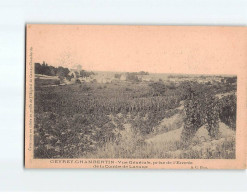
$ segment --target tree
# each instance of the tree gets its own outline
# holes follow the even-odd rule
[[[184,142],[190,142],[199,128],[204,125],[206,125],[206,129],[208,130],[208,133],[211,138],[216,138],[219,134],[219,118],[220,108],[219,99],[212,95],[204,93],[203,95],[189,95],[187,100],[185,100],[185,122],[184,129],[182,133],[182,138]],[[193,90],[192,90],[191,94],[194,94]]]
[[[94,75],[94,72],[90,71],[92,72],[89,72],[85,70],[81,70],[80,73],[80,77],[86,78],[87,77],[91,77],[89,76]]]
[[[67,77],[69,73],[70,72],[68,68],[64,68],[60,66],[57,68],[57,76],[63,78]]]
[[[127,73],[126,76],[126,80],[130,81],[139,82],[139,81],[138,77],[136,73]]]
[[[35,63],[35,74],[42,74],[42,67],[40,63]]]
[[[219,112],[220,110],[219,103],[218,99],[213,96],[212,96],[210,97],[209,97],[204,100],[205,102],[205,106],[203,109],[204,118],[206,125],[206,127],[208,131],[209,136],[213,138],[217,138],[219,134]]]

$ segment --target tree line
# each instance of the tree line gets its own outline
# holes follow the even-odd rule
[[[74,77],[74,76],[69,75],[70,71],[68,68],[65,68],[61,66],[57,67],[52,66],[47,64],[48,63],[43,62],[42,64],[38,63],[35,63],[35,74],[40,74],[50,76],[57,76],[61,79],[67,78],[69,80]],[[95,74],[95,73],[91,71],[91,72],[84,70],[80,70],[82,71],[73,71],[75,72],[75,77],[77,78],[82,77],[88,77]]]
[[[61,66],[57,67],[51,66],[44,62],[42,64],[38,63],[35,63],[35,74],[40,74],[44,75],[51,76],[67,77],[70,71],[68,68],[65,68]]]

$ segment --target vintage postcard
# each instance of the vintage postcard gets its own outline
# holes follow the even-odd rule
[[[111,25],[55,25],[27,24],[26,29],[26,69],[25,112],[25,168],[81,168],[156,169],[246,169],[246,152],[247,86],[247,27],[207,26],[143,26]]]

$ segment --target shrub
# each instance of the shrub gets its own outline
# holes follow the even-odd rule
[[[118,79],[120,79],[122,74],[115,74],[114,77]]]
[[[139,81],[138,77],[136,73],[127,73],[126,76],[126,80],[129,81],[135,82],[139,82]]]
[[[155,82],[148,85],[153,89],[153,95],[156,96],[160,95],[164,95],[167,89],[164,83],[162,82]]]
[[[220,120],[226,124],[234,130],[236,130],[236,96],[234,95],[228,95],[230,96],[223,97],[220,102],[221,106],[221,109],[219,114]]]
[[[217,137],[219,133],[219,115],[220,107],[219,100],[213,96],[209,95],[206,95],[202,96],[189,96],[192,98],[185,101],[185,120],[184,129],[182,133],[182,138],[185,143],[187,142],[189,143],[197,131],[201,126],[205,124],[208,131],[209,135],[213,138]]]
[[[75,83],[77,84],[81,84],[81,81],[78,79],[76,79]]]

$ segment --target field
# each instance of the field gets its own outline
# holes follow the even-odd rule
[[[223,159],[235,159],[236,110],[236,77],[226,76],[174,75],[151,74],[141,75],[130,73],[125,77],[117,75],[122,73],[109,74],[103,73],[97,73],[87,82],[77,82],[64,85],[59,85],[57,78],[43,80],[36,76],[35,95],[35,130],[34,143],[35,147],[34,154],[35,158],[152,158]]]

